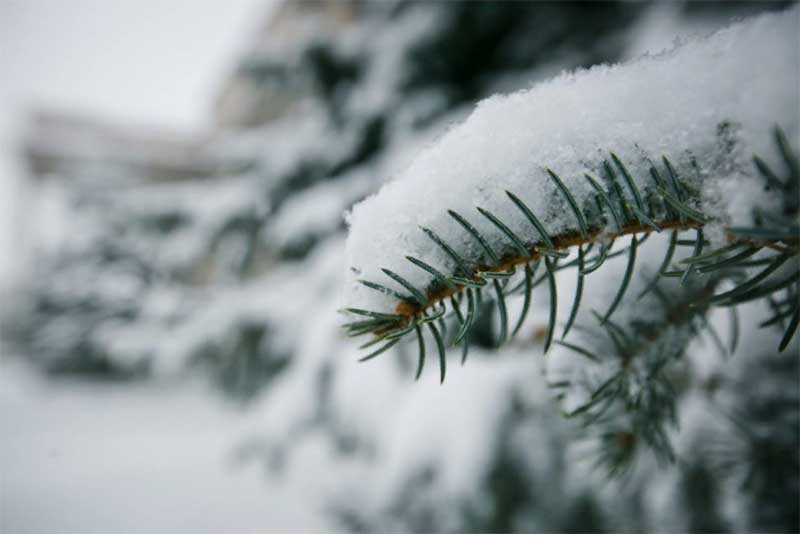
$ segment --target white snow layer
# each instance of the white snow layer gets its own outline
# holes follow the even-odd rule
[[[551,234],[577,229],[574,217],[545,173],[545,167],[556,171],[581,204],[592,192],[583,176],[586,171],[594,173],[613,150],[630,169],[639,187],[650,185],[647,158],[657,161],[665,154],[683,171],[685,178],[700,182],[707,210],[713,209],[721,222],[747,224],[751,213],[741,205],[753,206],[770,200],[763,199],[762,187],[748,187],[755,180],[751,157],[755,153],[777,167],[780,165],[771,131],[778,124],[793,144],[797,142],[800,47],[798,47],[799,9],[755,17],[712,34],[711,36],[677,44],[672,50],[619,65],[600,65],[587,70],[565,73],[549,81],[507,96],[494,96],[481,102],[465,122],[455,126],[375,195],[356,205],[348,216],[346,305],[376,310],[392,310],[393,298],[357,284],[360,278],[395,287],[380,268],[392,269],[418,287],[426,287],[432,277],[406,260],[406,254],[419,257],[444,272],[453,272],[454,264],[418,227],[431,228],[466,257],[478,258],[479,251],[468,234],[446,214],[449,208],[464,216],[495,244],[508,243],[498,231],[474,209],[479,206],[496,214],[520,236],[534,235],[531,225],[506,197],[505,189],[516,193],[533,211]],[[700,171],[685,176],[690,158],[695,158]],[[735,147],[726,152],[724,134]]]

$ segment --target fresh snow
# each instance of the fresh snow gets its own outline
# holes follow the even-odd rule
[[[799,8],[780,13],[765,15],[732,25],[705,38],[686,41],[659,55],[646,55],[622,65],[605,65],[563,74],[550,81],[507,96],[495,96],[480,102],[468,120],[452,128],[437,142],[420,153],[416,160],[378,193],[354,207],[348,218],[346,305],[389,312],[396,303],[393,298],[358,284],[360,278],[397,288],[380,270],[388,267],[418,287],[427,287],[432,277],[406,260],[405,255],[417,256],[444,272],[453,272],[453,261],[419,229],[429,227],[468,258],[478,259],[480,251],[470,236],[447,215],[448,208],[461,213],[499,248],[507,239],[474,209],[479,206],[496,214],[519,235],[533,235],[534,230],[504,194],[507,189],[517,194],[540,219],[551,234],[577,229],[575,218],[544,171],[552,168],[570,189],[580,205],[593,193],[583,174],[596,171],[613,150],[629,168],[640,189],[650,185],[648,158],[655,161],[665,154],[680,168],[685,178],[702,187],[707,213],[710,209],[723,224],[747,224],[753,205],[771,205],[758,186],[753,185],[751,157],[755,152],[770,163],[779,164],[771,132],[775,124],[783,128],[792,142],[798,141],[798,94],[800,50],[797,45]],[[690,158],[695,158],[700,172],[688,174]],[[735,142],[730,153],[725,147],[728,138]]]
[[[4,434],[0,446],[0,528],[3,533],[132,533],[205,532],[260,533],[267,529],[277,531],[327,532],[328,528],[318,510],[304,502],[312,486],[278,483],[257,470],[242,465],[233,453],[239,442],[261,428],[260,414],[227,407],[197,382],[177,381],[120,385],[74,381],[50,383],[17,362],[5,360],[0,361],[0,420]],[[315,472],[324,468],[323,458],[305,457],[306,465]]]

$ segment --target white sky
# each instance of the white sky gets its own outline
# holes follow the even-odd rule
[[[19,107],[40,104],[101,114],[120,119],[188,127],[203,126],[210,100],[225,72],[264,11],[265,0],[0,0],[0,89],[3,93],[3,106]]]
[[[13,157],[16,133],[25,111],[40,106],[97,115],[115,120],[190,130],[200,129],[208,125],[210,104],[218,87],[249,36],[270,7],[271,0],[0,0],[0,288],[13,270],[15,257],[19,255],[21,243],[16,240],[21,186],[19,171]]]

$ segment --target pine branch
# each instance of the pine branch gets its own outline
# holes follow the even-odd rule
[[[510,331],[504,298],[524,287],[525,303],[511,335],[519,331],[528,313],[531,291],[539,282],[532,282],[532,268],[543,260],[547,270],[541,281],[548,280],[550,289],[550,314],[545,352],[554,336],[557,296],[553,271],[577,266],[580,280],[598,270],[610,256],[608,242],[631,235],[631,245],[618,253],[628,253],[628,264],[616,295],[602,319],[604,324],[612,318],[625,293],[636,268],[636,248],[653,232],[671,231],[670,245],[657,275],[639,296],[655,289],[660,277],[679,277],[683,283],[696,273],[714,275],[737,282],[745,270],[755,265],[750,257],[767,250],[777,251],[777,255],[759,257],[756,261],[767,266],[753,277],[722,293],[699,297],[693,306],[719,305],[730,306],[760,298],[767,298],[782,290],[797,292],[800,237],[797,221],[797,196],[800,180],[796,171],[796,158],[781,130],[776,128],[774,136],[788,171],[783,179],[760,158],[754,157],[754,167],[769,187],[781,189],[784,206],[782,214],[757,217],[753,228],[732,227],[727,229],[727,245],[706,252],[702,228],[714,220],[704,213],[699,193],[684,182],[670,160],[665,155],[662,170],[652,165],[649,171],[655,186],[645,194],[622,161],[613,152],[602,167],[609,184],[607,190],[589,175],[585,176],[595,190],[594,201],[580,210],[574,195],[555,172],[549,169],[545,171],[565,200],[577,223],[578,230],[551,235],[529,207],[514,192],[506,191],[508,198],[530,223],[531,233],[519,236],[497,215],[479,206],[476,210],[508,239],[504,252],[494,249],[487,238],[462,214],[448,209],[449,214],[485,252],[481,263],[471,262],[431,229],[420,229],[455,262],[456,271],[448,275],[421,259],[406,257],[410,263],[434,276],[431,285],[419,289],[393,271],[382,269],[388,278],[399,284],[408,294],[399,292],[373,281],[360,281],[367,287],[395,297],[399,300],[392,314],[347,310],[372,317],[371,321],[358,320],[344,325],[350,336],[371,334],[377,337],[367,345],[383,341],[388,343],[363,359],[370,359],[385,351],[421,324],[429,322],[428,310],[440,307],[438,317],[459,316],[459,328],[452,342],[466,344],[475,318],[474,301],[483,295],[482,291],[491,281],[500,314],[501,343]],[[780,345],[781,351],[787,346],[798,326],[798,303],[789,299],[765,327],[789,320]],[[685,244],[693,247],[693,253],[682,261],[677,270],[669,270],[676,247]],[[465,292],[471,304],[463,321],[454,298]],[[498,281],[515,276],[518,266],[523,267],[524,280],[511,289]],[[580,291],[573,304],[563,337],[570,331],[580,306]],[[579,259],[562,267],[557,263],[576,247],[579,251]],[[679,239],[680,233],[692,230],[696,239],[687,241]],[[582,252],[596,246],[600,249],[597,255],[587,259]],[[622,176],[633,200],[626,198],[617,174]],[[782,274],[787,263],[791,266],[792,274]],[[652,199],[646,207],[643,198]]]

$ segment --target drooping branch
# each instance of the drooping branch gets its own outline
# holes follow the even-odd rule
[[[433,277],[426,288],[417,287],[400,275],[386,268],[382,271],[405,290],[407,294],[369,280],[359,280],[364,286],[398,299],[392,314],[347,307],[346,312],[365,317],[345,325],[350,336],[375,335],[363,348],[386,342],[361,360],[371,359],[386,351],[412,332],[421,337],[420,326],[427,324],[440,350],[441,378],[444,379],[444,320],[449,317],[457,318],[458,328],[452,343],[464,343],[464,351],[478,311],[477,302],[485,288],[493,289],[500,316],[500,343],[518,331],[529,309],[531,290],[546,279],[550,292],[550,313],[544,350],[548,349],[554,337],[557,297],[554,271],[570,267],[578,267],[580,288],[584,277],[596,271],[610,257],[628,252],[628,263],[616,295],[602,318],[602,323],[608,322],[625,295],[635,268],[637,247],[653,232],[671,231],[673,235],[657,275],[642,294],[652,290],[660,277],[680,277],[682,281],[697,274],[722,273],[765,265],[756,275],[724,293],[698,296],[697,304],[731,305],[771,295],[798,283],[797,257],[800,252],[800,232],[796,220],[798,206],[794,199],[800,189],[795,157],[782,132],[776,129],[775,139],[788,171],[783,179],[758,157],[754,158],[755,168],[771,188],[779,188],[784,205],[780,214],[757,218],[753,228],[731,227],[725,232],[726,243],[710,251],[705,250],[704,227],[716,221],[703,212],[698,193],[680,179],[674,165],[665,157],[663,161],[669,180],[664,180],[654,165],[650,170],[655,187],[644,193],[622,162],[611,152],[611,158],[629,190],[629,196],[625,195],[610,164],[605,162],[608,190],[586,174],[595,191],[594,202],[581,209],[564,183],[552,170],[546,169],[577,223],[577,229],[550,236],[528,206],[516,195],[507,191],[507,195],[533,227],[533,235],[518,235],[498,216],[482,208],[476,208],[506,239],[506,244],[494,244],[462,215],[452,210],[447,212],[483,250],[483,261],[471,261],[435,232],[425,227],[420,230],[453,261],[454,272],[446,274],[422,259],[408,256],[407,260]],[[509,329],[505,297],[524,289],[523,311],[513,330]],[[798,325],[796,304],[778,310],[776,319],[791,318],[779,348],[785,349]],[[690,244],[694,251],[676,268],[671,265],[677,244]],[[570,330],[582,300],[580,289],[576,293],[565,332]],[[615,240],[631,235],[631,245],[621,251],[609,252]],[[520,266],[524,266],[522,282],[508,290],[508,282]],[[793,274],[775,281],[783,265],[791,260]],[[678,239],[679,232],[696,231],[695,240],[685,243]],[[578,259],[563,265],[557,263],[577,247]],[[533,282],[533,273],[544,258],[545,275]],[[775,255],[751,259],[761,250],[772,250]],[[467,301],[466,314],[460,309],[464,293]],[[596,247],[600,249],[594,257],[586,258],[587,253]],[[504,254],[494,249],[503,246]],[[643,198],[650,199],[646,207]]]

